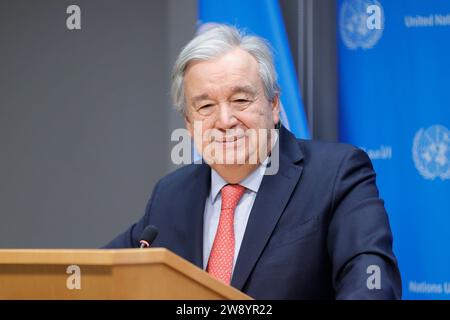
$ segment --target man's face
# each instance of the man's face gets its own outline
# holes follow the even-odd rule
[[[262,136],[267,137],[267,131],[264,132],[258,129],[272,129],[279,120],[279,101],[277,96],[270,102],[265,95],[262,81],[259,75],[259,65],[253,56],[241,49],[237,48],[219,57],[206,61],[194,62],[189,65],[185,73],[184,84],[186,107],[186,126],[194,140],[197,148],[207,163],[214,167],[223,163],[224,155],[226,164],[247,163],[257,154],[267,154],[267,144],[271,141],[263,141]],[[258,139],[254,136],[255,131],[262,135]],[[258,156],[258,162],[265,160]]]

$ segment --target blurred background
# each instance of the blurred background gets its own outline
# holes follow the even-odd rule
[[[238,1],[188,0],[99,0],[95,1],[27,0],[0,0],[0,248],[91,248],[100,247],[141,217],[154,185],[163,176],[176,168],[170,158],[172,130],[184,126],[183,119],[172,107],[170,96],[170,71],[178,53],[203,23],[222,22],[233,24],[267,38],[273,46],[282,92],[284,122],[298,137],[351,143],[367,151],[373,162],[381,195],[385,201],[394,235],[394,247],[403,277],[404,297],[408,299],[450,299],[450,100],[450,1],[436,0],[242,0]]]

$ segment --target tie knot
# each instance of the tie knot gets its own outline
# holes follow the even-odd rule
[[[223,187],[221,191],[222,195],[222,209],[230,209],[234,210],[245,191],[245,187],[242,186],[238,184],[228,184]]]

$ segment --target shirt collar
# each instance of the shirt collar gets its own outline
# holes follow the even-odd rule
[[[268,157],[262,164],[248,176],[238,183],[243,186],[248,190],[252,192],[257,193],[261,184],[266,169],[266,165],[268,161]],[[211,168],[211,189],[210,193],[211,197],[210,196],[211,203],[214,203],[218,195],[221,190],[227,183],[215,170]]]

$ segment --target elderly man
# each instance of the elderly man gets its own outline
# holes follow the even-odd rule
[[[178,57],[173,72],[172,92],[175,105],[184,117],[186,126],[205,162],[185,166],[162,178],[155,187],[144,216],[127,230],[108,244],[108,248],[137,247],[144,228],[148,225],[156,225],[160,231],[152,246],[167,248],[208,272],[213,276],[257,299],[395,299],[401,297],[401,281],[396,259],[392,251],[392,235],[383,202],[379,197],[371,162],[363,151],[348,145],[298,140],[280,124],[280,102],[276,76],[269,47],[261,38],[245,35],[233,27],[219,25],[197,36],[187,44]],[[268,174],[269,167],[277,162],[277,171]],[[270,134],[275,129],[280,132],[278,136]]]

